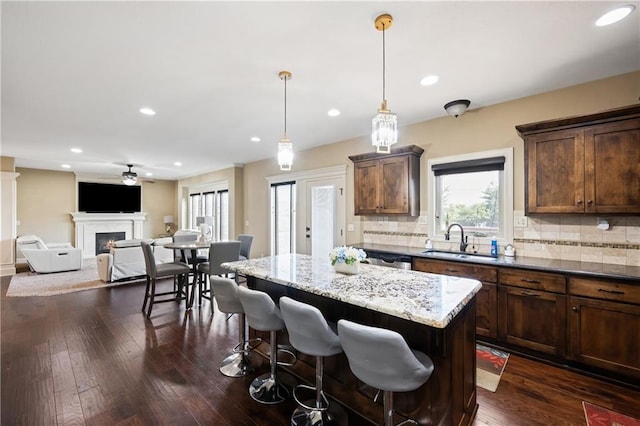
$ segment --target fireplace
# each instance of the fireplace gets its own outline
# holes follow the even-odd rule
[[[76,240],[76,247],[81,248],[85,259],[97,256],[96,251],[98,247],[96,237],[97,233],[119,233],[124,232],[124,236],[116,239],[140,239],[144,237],[143,224],[146,218],[146,213],[91,213],[77,212],[71,214],[75,223]]]
[[[102,253],[109,253],[111,245],[114,241],[122,240],[126,238],[126,232],[96,232],[95,237],[95,251],[96,255]]]

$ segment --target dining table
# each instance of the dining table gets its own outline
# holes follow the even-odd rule
[[[182,259],[188,259],[190,254],[191,259],[196,259],[198,250],[208,250],[213,240],[201,240],[199,239],[194,241],[174,242],[165,243],[163,247],[174,250],[180,250],[182,254]],[[198,276],[198,262],[194,261],[191,262],[193,279],[191,296],[187,295],[187,309],[191,309],[194,301]],[[187,281],[186,291],[188,292],[188,283]]]

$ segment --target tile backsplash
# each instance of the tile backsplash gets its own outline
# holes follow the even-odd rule
[[[521,256],[636,266],[640,266],[640,216],[632,216],[560,216],[529,216],[527,227],[514,227],[513,242],[517,255]],[[414,247],[424,247],[428,232],[427,224],[421,222],[418,218],[362,217],[363,241],[369,243],[403,245]],[[476,250],[482,253],[489,253],[489,238],[469,238],[469,251],[474,244]],[[434,242],[434,248],[457,250],[458,242]],[[606,230],[598,228],[598,221],[606,220],[610,226]]]

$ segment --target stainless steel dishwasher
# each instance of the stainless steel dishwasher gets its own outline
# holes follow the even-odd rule
[[[370,264],[401,269],[405,269],[410,270],[412,265],[410,256],[403,255],[399,254],[382,252],[371,251],[367,251],[367,255]]]

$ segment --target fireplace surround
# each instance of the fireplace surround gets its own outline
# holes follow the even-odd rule
[[[75,212],[77,213],[70,213],[75,223],[75,247],[82,248],[84,258],[96,257],[96,233],[124,233],[124,239],[144,239],[143,226],[147,213],[95,213]]]

